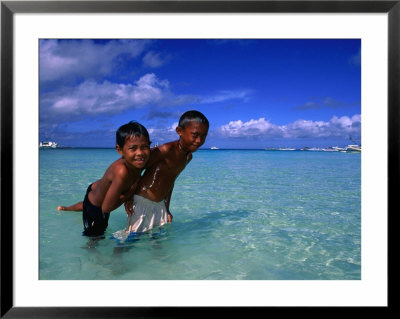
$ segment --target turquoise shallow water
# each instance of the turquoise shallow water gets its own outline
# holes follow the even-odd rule
[[[361,280],[361,154],[332,152],[241,150],[201,150],[195,153],[192,161],[177,179],[170,208],[174,218],[173,223],[121,245],[111,237],[112,233],[126,227],[126,213],[122,207],[111,213],[105,239],[95,242],[81,235],[83,229],[81,212],[57,212],[57,206],[71,204],[82,200],[87,187],[92,182],[101,177],[110,163],[119,157],[113,149],[58,149],[39,151],[40,178],[39,185],[40,198],[39,279],[140,280],[208,280]]]

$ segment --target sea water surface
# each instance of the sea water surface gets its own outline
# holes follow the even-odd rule
[[[303,280],[361,280],[361,154],[333,152],[244,150],[200,150],[195,153],[192,160],[176,181],[170,208],[174,218],[172,223],[123,243],[112,238],[112,234],[126,227],[126,215],[123,206],[112,212],[104,239],[94,241],[82,235],[82,213],[57,211],[57,205],[69,205],[82,200],[89,184],[102,177],[107,167],[119,157],[114,149],[55,149],[39,151],[39,194],[40,198],[39,215],[39,279],[44,280]]]

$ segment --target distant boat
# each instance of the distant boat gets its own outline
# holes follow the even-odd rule
[[[57,143],[53,141],[41,141],[39,145],[39,148],[51,148],[53,149],[58,147],[58,143]]]
[[[346,151],[346,148],[342,148],[337,146],[335,146],[331,148],[335,150],[335,151],[344,152]]]
[[[300,149],[303,151],[321,151],[322,149],[315,147],[311,148],[309,147],[305,147]]]
[[[348,152],[352,152],[357,153],[361,152],[361,146],[353,144],[354,145],[349,145],[347,146],[345,151]]]
[[[332,147],[327,147],[329,148],[323,148],[322,151],[327,152],[337,152],[338,150]]]
[[[297,149],[293,148],[278,148],[278,150],[283,151],[294,151]]]
[[[269,151],[296,151],[296,149],[295,148],[281,147],[275,148],[269,147],[271,148],[264,148],[264,150]]]
[[[209,149],[214,150],[218,150],[220,148],[213,146]]]

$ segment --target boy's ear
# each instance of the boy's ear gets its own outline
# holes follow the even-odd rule
[[[177,125],[176,130],[177,134],[180,136],[181,136],[183,129],[182,127],[178,126]]]
[[[115,148],[120,155],[122,155],[122,151],[119,145],[117,144],[115,147]]]

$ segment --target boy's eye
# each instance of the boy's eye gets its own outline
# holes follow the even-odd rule
[[[143,145],[141,146],[133,146],[129,147],[129,150],[135,151],[140,148],[142,150],[146,150],[150,148],[150,146],[148,145]]]
[[[202,135],[198,133],[194,133],[193,135],[192,133],[193,138],[198,138],[199,137],[204,138],[208,135]]]

